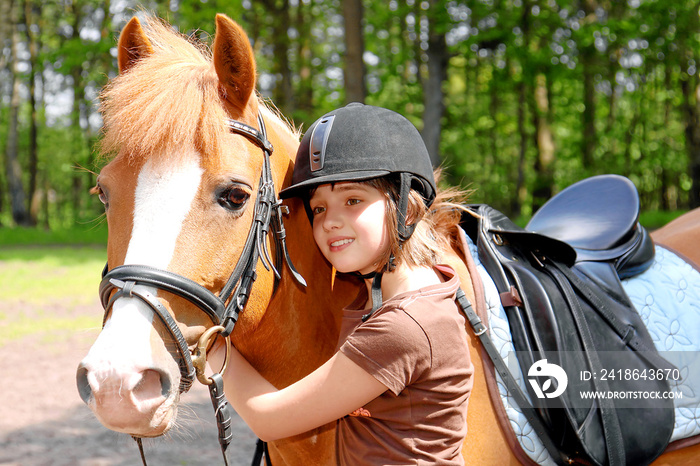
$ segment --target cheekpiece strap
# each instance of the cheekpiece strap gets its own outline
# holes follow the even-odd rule
[[[267,139],[265,132],[265,127],[260,113],[258,116],[258,120],[261,130],[259,130],[239,121],[231,119],[226,119],[225,122],[228,127],[231,131],[244,136],[253,142],[263,150],[271,155],[274,149],[271,143]]]

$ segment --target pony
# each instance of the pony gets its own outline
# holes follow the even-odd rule
[[[276,191],[289,185],[300,134],[271,106],[256,94],[256,64],[248,37],[239,25],[223,14],[216,15],[216,34],[211,48],[175,32],[166,23],[150,18],[143,24],[134,16],[122,30],[118,44],[118,74],[101,93],[104,134],[100,149],[110,161],[100,172],[94,191],[105,205],[108,226],[107,275],[119,267],[133,265],[179,276],[215,296],[225,287],[246,247],[247,234],[256,220],[256,200],[260,195],[266,159],[261,154],[260,132],[274,146],[268,167]],[[145,287],[149,299],[138,298],[122,285],[106,307],[104,328],[77,370],[77,386],[82,398],[105,427],[137,437],[158,437],[174,426],[181,395],[187,388],[180,362],[213,324],[212,318],[174,288]],[[309,285],[304,288],[289,267],[273,267],[270,260],[255,263],[255,280],[229,339],[262,375],[277,387],[287,386],[315,369],[333,354],[337,343],[341,308],[352,300],[360,284],[353,277],[335,276],[315,245],[305,210],[297,198],[284,201],[289,213],[283,219],[291,261]],[[480,340],[470,332],[470,347],[475,373],[468,414],[468,434],[462,453],[468,464],[519,464],[488,394],[487,371]],[[303,434],[269,444],[269,458],[274,465],[330,464],[334,462],[334,423]],[[444,252],[444,260],[458,271],[463,289],[471,302],[478,302],[479,289],[473,265],[455,230],[452,247]],[[657,235],[670,244],[690,231],[700,236],[699,211],[678,230],[672,223]],[[692,464],[700,453],[699,446],[667,452],[658,459],[658,464]],[[279,252],[284,246],[270,239],[272,234],[261,236],[261,247]],[[675,247],[700,260],[691,244],[678,242]],[[171,327],[154,314],[157,307],[174,321]],[[246,128],[244,133],[230,131],[229,119]],[[172,331],[181,334],[179,350]]]

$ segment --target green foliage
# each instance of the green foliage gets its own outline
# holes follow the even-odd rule
[[[640,214],[640,222],[644,227],[650,231],[657,229],[663,226],[685,213],[685,211],[645,211]]]
[[[446,181],[476,190],[472,200],[528,215],[536,207],[535,190],[549,184],[553,193],[582,178],[599,173],[618,173],[630,177],[639,189],[644,211],[688,209],[692,184],[687,127],[699,124],[688,112],[696,106],[700,44],[697,3],[685,0],[622,2],[600,2],[594,11],[586,10],[591,3],[570,0],[534,1],[393,0],[385,2],[364,2],[364,25],[367,102],[400,111],[422,130],[427,70],[426,52],[429,23],[446,38],[448,49],[447,79],[443,84],[445,111],[442,122],[441,151]],[[31,27],[39,43],[36,71],[43,72],[37,121],[38,141],[37,189],[33,206],[34,218],[43,229],[69,230],[74,226],[99,224],[102,207],[88,192],[101,165],[94,152],[99,135],[98,92],[116,72],[116,38],[129,16],[153,11],[183,32],[208,43],[214,38],[216,13],[227,13],[247,30],[257,58],[260,91],[299,127],[307,128],[318,116],[346,102],[343,87],[344,54],[342,0],[243,0],[237,3],[219,0],[127,2],[120,4],[92,0],[50,1],[34,9]],[[24,186],[28,188],[31,169],[29,161],[30,109],[27,99],[30,62],[23,55],[19,137]],[[0,149],[5,150],[9,113],[9,85],[0,86]],[[12,226],[7,174],[0,171],[0,225]],[[543,169],[540,137],[543,121],[551,133],[554,159]],[[549,109],[537,107],[543,91]],[[590,147],[590,163],[584,160],[585,147]],[[7,41],[3,57],[10,57]]]

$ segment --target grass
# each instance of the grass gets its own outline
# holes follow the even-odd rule
[[[0,340],[3,344],[27,336],[38,335],[44,340],[62,335],[78,333],[101,325],[102,314],[96,299],[101,272],[106,260],[106,248],[101,246],[67,245],[58,246],[36,245],[15,245],[0,245]]]
[[[686,212],[687,211],[648,211],[640,213],[640,223],[646,228],[651,231],[660,228]]]
[[[81,332],[91,328],[99,328],[101,322],[99,317],[89,316],[80,316],[71,318],[67,317],[54,317],[30,318],[25,315],[20,315],[18,319],[8,320],[1,319],[0,322],[5,321],[0,326],[0,339],[3,343],[29,336],[38,335],[42,336],[42,341],[46,342],[54,340],[60,340],[60,334]]]
[[[98,224],[77,225],[67,229],[46,230],[39,228],[24,228],[20,227],[10,228],[0,228],[0,249],[21,245],[106,245],[107,241],[107,227],[105,222]]]
[[[55,300],[66,301],[75,304],[84,304],[91,301],[97,291],[101,272],[106,260],[106,249],[86,246],[16,246],[12,248],[0,250],[0,302],[21,301],[37,305],[47,304]]]

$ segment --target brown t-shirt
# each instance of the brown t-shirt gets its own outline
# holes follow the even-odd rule
[[[473,367],[470,358],[464,319],[454,300],[459,281],[454,270],[447,266],[438,266],[435,270],[445,278],[444,283],[397,295],[384,303],[366,323],[360,321],[365,309],[344,309],[339,345],[340,351],[386,386],[388,390],[365,406],[338,421],[337,436],[338,465],[433,465],[437,464],[462,465],[461,448],[467,432],[467,402],[472,386]]]

